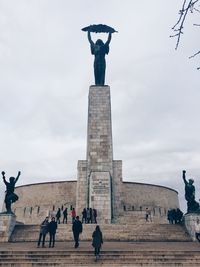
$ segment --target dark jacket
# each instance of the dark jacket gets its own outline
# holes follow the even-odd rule
[[[59,208],[56,214],[56,218],[59,219],[61,216],[61,212]]]
[[[80,220],[75,220],[72,227],[72,230],[74,234],[78,234],[82,233],[82,224]]]
[[[92,242],[92,246],[96,248],[100,248],[101,246],[102,243],[103,245],[103,238],[102,233],[101,231],[97,231],[95,230],[92,235],[93,240]]]
[[[40,226],[40,232],[41,234],[45,235],[48,233],[49,227],[48,229],[49,223],[47,220],[44,220]]]
[[[50,233],[55,234],[56,232],[57,226],[57,222],[53,221],[51,221],[48,226],[49,232]]]
[[[67,209],[67,207],[63,212],[63,216],[66,217],[67,217],[68,214]]]

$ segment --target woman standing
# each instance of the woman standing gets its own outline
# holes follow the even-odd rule
[[[72,220],[72,225],[74,222],[76,217],[76,213],[75,208],[72,208],[71,214]]]
[[[99,226],[97,225],[95,230],[92,235],[93,240],[92,242],[92,246],[93,246],[95,250],[94,249],[94,253],[96,257],[95,261],[96,260],[97,262],[97,260],[100,256],[100,250],[101,246],[103,243],[103,236]]]

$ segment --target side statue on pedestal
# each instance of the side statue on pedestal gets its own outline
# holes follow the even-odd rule
[[[186,172],[184,169],[182,175],[185,186],[185,198],[187,202],[187,213],[200,213],[199,203],[196,201],[195,200],[195,189],[194,184],[193,186],[194,180],[192,179],[186,180]]]
[[[88,40],[90,44],[91,50],[91,54],[95,56],[94,63],[94,71],[95,81],[95,85],[100,86],[104,86],[105,82],[105,72],[106,66],[105,55],[109,53],[109,45],[111,40],[112,34],[112,33],[116,32],[114,29],[106,25],[98,24],[100,25],[91,25],[82,29],[83,31],[87,31],[88,33]],[[105,43],[100,39],[99,39],[94,43],[92,40],[91,36],[91,32],[100,33],[108,33],[108,38],[106,42]]]
[[[5,173],[6,172],[2,171],[3,180],[6,186],[6,193],[4,202],[5,202],[7,212],[5,212],[11,214],[13,213],[11,209],[11,204],[17,201],[18,200],[18,196],[14,193],[15,187],[15,185],[18,180],[21,173],[19,170],[17,177],[16,178],[14,177],[10,177],[9,180],[11,182],[7,182],[5,177]]]

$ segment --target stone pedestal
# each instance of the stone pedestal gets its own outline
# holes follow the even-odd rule
[[[90,191],[89,200],[89,207],[94,207],[97,211],[98,215],[97,219],[98,223],[111,223],[112,212],[111,209],[111,177],[109,172],[91,172],[91,174],[89,178],[90,180],[89,185],[90,183],[89,193]]]
[[[13,214],[5,214],[1,213],[0,216],[0,242],[8,242],[13,231],[16,223],[16,216]]]
[[[77,204],[76,209],[78,214],[80,215],[83,209],[88,207],[97,209],[98,222],[105,223],[111,223],[111,221],[115,215],[119,214],[122,209],[121,198],[122,168],[122,161],[113,161],[112,127],[111,112],[110,86],[90,86],[89,90],[88,119],[87,142],[87,157],[86,161],[79,161],[78,164],[77,193]]]
[[[189,214],[184,215],[185,226],[190,236],[191,236],[193,241],[196,241],[195,232],[195,225],[198,217],[199,221],[200,219],[200,214],[191,213]]]

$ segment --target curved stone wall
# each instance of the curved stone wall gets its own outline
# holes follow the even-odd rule
[[[71,223],[70,212],[70,207],[76,207],[76,181],[64,181],[62,182],[51,182],[35,184],[32,184],[16,187],[16,193],[19,197],[19,201],[13,204],[13,211],[15,212],[18,221],[29,224],[36,224],[41,223],[45,216],[50,215],[55,215],[58,208],[68,208],[68,219]],[[129,182],[122,182],[122,196],[121,196],[124,212],[131,211],[143,211],[147,208],[153,211],[153,215],[160,216],[166,216],[167,210],[173,208],[179,208],[178,193],[173,189],[161,186],[148,184]]]
[[[123,182],[122,189],[123,193],[123,201],[122,205],[124,206],[124,210],[136,210],[134,211],[144,210],[148,208],[153,211],[154,215],[166,215],[168,209],[175,208],[179,208],[178,192],[172,189],[167,187],[150,184],[137,183],[131,182]]]

